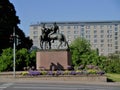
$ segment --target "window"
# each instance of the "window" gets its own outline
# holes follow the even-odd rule
[[[103,45],[105,44],[101,44],[101,47],[105,46]]]
[[[119,35],[118,34],[118,32],[115,32],[115,36]]]
[[[71,36],[69,35],[66,37],[69,39],[71,39]]]
[[[118,49],[118,46],[115,46],[115,49]]]
[[[84,33],[80,33],[82,34],[79,36],[84,37]]]
[[[112,25],[107,25],[108,30],[109,29],[112,29]]]
[[[105,41],[102,39],[101,42],[102,43]]]
[[[38,26],[33,26],[33,29],[38,29]]]
[[[97,35],[94,35],[94,38],[97,38]]]
[[[115,32],[119,31],[118,30],[117,26],[116,28],[115,26]]]
[[[94,30],[94,34],[97,33],[97,30]]]
[[[104,33],[104,30],[101,30],[101,33]]]
[[[107,41],[108,43],[112,43],[112,39],[108,39]]]
[[[112,35],[110,35],[110,38],[112,38]]]
[[[59,27],[63,30],[64,28],[64,26]]]
[[[119,39],[117,38],[119,37],[115,37],[115,40]]]
[[[86,38],[89,39],[90,39],[90,35],[86,35]]]
[[[103,29],[104,27],[104,25],[102,25],[101,24],[100,29]]]
[[[118,26],[118,24],[115,24],[115,26]]]
[[[75,39],[79,36],[76,35],[74,35],[74,39]]]
[[[84,28],[81,28],[81,33],[84,33]]]
[[[86,30],[86,34],[90,34],[90,30]]]
[[[67,29],[70,29],[70,26],[68,26]]]
[[[90,29],[90,25],[88,25],[87,24],[86,29]]]
[[[101,38],[104,38],[104,35],[101,35]]]
[[[74,29],[78,29],[78,26],[74,26]]]
[[[109,33],[109,30],[107,30],[107,33]]]
[[[78,34],[80,32],[75,30],[74,33],[74,34]]]
[[[94,25],[94,29],[98,28],[96,27],[98,26]]]
[[[82,29],[83,27],[84,29],[84,25],[80,25]]]
[[[97,43],[97,39],[94,39],[94,43]]]
[[[70,34],[70,31],[67,31],[67,34]]]
[[[110,34],[112,33],[112,30],[107,30],[107,33]]]
[[[36,35],[38,34],[38,31],[33,31],[33,34]]]
[[[118,45],[118,41],[115,41],[115,45]]]
[[[33,39],[37,39],[39,37],[37,36],[33,36]]]

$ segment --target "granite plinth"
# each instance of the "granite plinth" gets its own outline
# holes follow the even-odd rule
[[[35,67],[39,70],[41,68],[43,68],[47,70],[66,70],[68,67],[69,66],[71,65],[71,56],[70,51],[66,50],[41,50],[37,52],[36,55],[36,66],[38,67]]]

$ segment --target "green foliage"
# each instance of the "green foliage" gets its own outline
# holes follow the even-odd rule
[[[89,54],[91,50],[90,47],[90,43],[86,40],[83,38],[78,38],[72,42],[70,46],[70,49],[72,54],[72,58],[73,64],[78,66],[80,63],[86,64],[86,61],[85,60],[87,56],[85,56]],[[84,60],[84,61],[83,62],[83,60]]]
[[[87,65],[92,64],[97,66],[98,65],[102,66],[101,65],[102,59],[100,59],[100,56],[98,54],[98,50],[96,49],[97,50],[92,50],[91,47],[90,43],[85,39],[83,38],[78,38],[76,39],[71,43],[70,48],[72,55],[72,60],[74,65],[77,66],[83,65],[85,67]]]
[[[114,60],[107,60],[105,63],[105,65],[104,70],[108,73],[119,73],[120,75],[120,60],[116,60],[112,59]]]
[[[30,49],[32,45],[33,44],[31,39],[29,37],[25,37],[25,35],[23,31],[17,26],[20,22],[19,18],[20,17],[16,16],[16,12],[13,4],[9,2],[11,1],[7,0],[0,0],[0,44],[1,42],[0,49],[0,54],[2,53],[2,49],[7,49],[5,48],[13,47],[13,40],[11,40],[11,35],[13,35],[13,27],[15,30],[15,32],[18,37],[19,35],[19,40],[21,40],[21,44],[17,45],[16,46],[17,49],[25,48]]]
[[[23,49],[18,50],[16,54],[16,70],[19,70],[26,66],[28,66],[29,62],[29,55],[27,49],[23,48]]]
[[[2,56],[0,56],[0,71],[6,71],[7,69],[7,71],[12,69],[13,63],[13,58],[12,53],[13,55],[12,50],[11,48],[7,48],[9,49],[4,49],[2,53]]]
[[[114,82],[120,82],[120,74],[114,74],[116,73],[112,74],[114,73],[108,73],[106,74],[108,79]]]
[[[35,63],[36,57],[35,59],[36,55],[36,51],[28,52],[28,50],[24,48],[19,50],[18,50],[16,54],[16,70],[21,70],[24,68],[22,67],[35,66],[36,62]]]
[[[28,52],[28,50],[24,48],[23,49],[17,50],[16,53],[16,70],[23,70],[24,67],[31,66],[35,66],[36,64],[36,51],[35,51]],[[9,49],[4,49],[3,52],[0,57],[0,71],[11,71],[13,67],[13,49],[11,48],[7,48]]]
[[[99,56],[98,49],[94,50],[92,50],[90,45],[88,41],[82,38],[78,38],[72,42],[70,46],[70,48],[72,55],[72,61],[75,66],[76,67],[80,67],[82,64],[82,68],[84,68],[87,66],[85,65],[90,65],[90,64],[92,65],[99,66],[99,68],[100,68],[106,72],[109,73],[120,73],[120,56],[119,52],[118,54],[111,54],[111,55],[107,57],[108,56],[104,57],[106,56]]]
[[[82,64],[82,68],[83,68],[87,67],[85,66],[90,64],[92,65],[99,66],[99,67],[107,72],[112,73],[120,73],[120,55],[118,54],[113,54],[108,57],[103,56],[99,56],[98,49],[94,50],[92,50],[90,45],[88,41],[82,38],[78,38],[72,42],[70,46],[70,48],[72,55],[72,62],[75,66],[76,67],[81,66]]]

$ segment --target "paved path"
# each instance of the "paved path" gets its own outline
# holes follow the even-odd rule
[[[16,83],[11,82],[9,83],[0,83],[0,90],[120,90],[120,86],[115,86],[101,85],[97,85],[91,84],[93,85],[87,84],[80,84],[70,83],[72,84],[68,83]]]

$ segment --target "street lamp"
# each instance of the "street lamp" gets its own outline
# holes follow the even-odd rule
[[[15,61],[16,56],[15,58],[16,54],[15,51],[16,47],[15,46],[16,40],[15,31],[15,27],[13,27],[13,77],[16,77],[15,70],[16,72],[15,67],[16,67],[15,63],[16,59]]]

